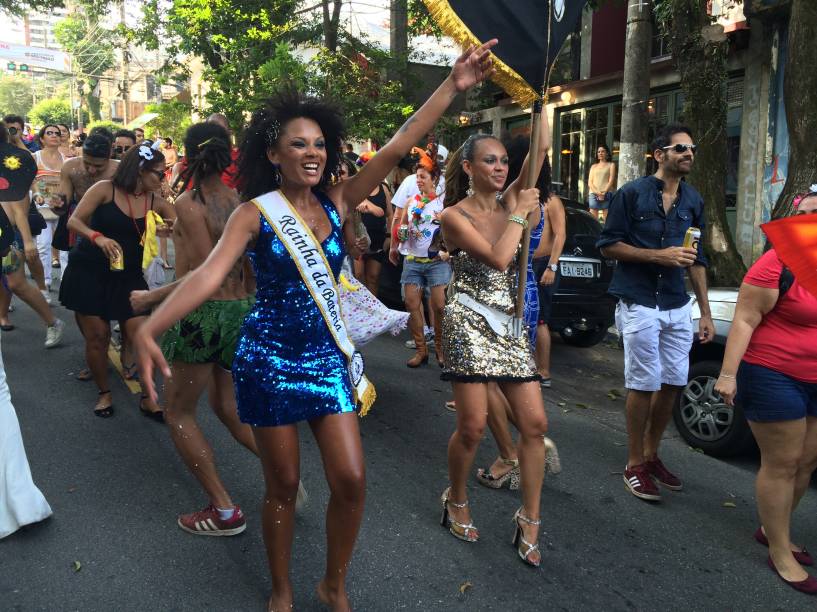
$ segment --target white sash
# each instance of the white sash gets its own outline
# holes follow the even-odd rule
[[[260,196],[253,200],[291,256],[306,286],[314,300],[334,340],[347,359],[348,371],[351,380],[355,402],[360,404],[360,415],[364,417],[376,398],[375,388],[364,374],[364,361],[361,353],[356,350],[342,317],[336,280],[319,242],[292,205],[280,191],[280,189]]]

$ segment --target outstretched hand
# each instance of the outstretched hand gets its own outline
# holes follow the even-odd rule
[[[154,402],[158,402],[158,394],[154,383],[153,374],[154,367],[158,367],[165,380],[171,379],[172,374],[160,348],[153,337],[144,330],[139,330],[133,340],[133,347],[136,353],[136,360],[144,393]]]
[[[495,72],[489,50],[498,43],[498,39],[492,39],[477,47],[473,45],[469,46],[457,60],[452,68],[451,77],[457,91],[462,92],[487,79]]]

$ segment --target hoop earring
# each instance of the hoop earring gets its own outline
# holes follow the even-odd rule
[[[469,176],[468,187],[466,191],[467,198],[468,197],[473,197],[475,193],[474,186],[473,176]]]

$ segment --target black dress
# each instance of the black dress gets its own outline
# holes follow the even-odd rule
[[[386,237],[387,221],[386,217],[387,195],[382,182],[378,188],[378,192],[373,196],[369,196],[368,200],[383,210],[384,216],[380,217],[370,213],[362,213],[361,220],[366,229],[370,239],[371,243],[369,250],[364,256],[365,259],[372,258],[382,263],[385,259],[383,247]]]
[[[113,320],[121,322],[144,313],[134,313],[130,305],[130,291],[148,289],[142,270],[143,247],[140,243],[145,230],[145,217],[132,218],[120,210],[116,204],[112,193],[111,200],[98,206],[92,215],[89,226],[93,230],[101,233],[106,237],[114,240],[123,248],[124,270],[112,272],[109,260],[101,249],[83,237],[79,237],[76,246],[71,249],[60,287],[59,299],[64,307],[81,315],[96,316],[108,321]],[[151,194],[150,209],[153,209],[153,195]]]

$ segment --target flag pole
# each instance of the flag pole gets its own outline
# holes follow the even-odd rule
[[[531,129],[527,173],[525,180],[524,188],[529,189],[536,185],[541,171],[538,158],[543,107],[543,101],[547,99],[547,93],[550,75],[550,51],[553,9],[552,0],[548,0],[548,32],[545,69],[545,77],[540,98],[534,101],[531,110]],[[524,326],[524,317],[530,242],[531,238],[531,223],[533,212],[528,217],[528,225],[525,229],[521,241],[522,250],[520,254],[517,284],[517,292],[515,308],[516,331],[520,333]]]
[[[533,104],[531,111],[531,133],[528,157],[528,170],[524,186],[525,190],[535,186],[538,179],[539,172],[533,170],[539,166],[538,158],[543,105],[541,100],[537,99]],[[521,241],[521,251],[519,261],[518,279],[515,312],[515,317],[520,321],[524,318],[525,299],[527,279],[527,273],[531,235],[531,223],[532,213],[528,217],[529,222],[523,233]]]

